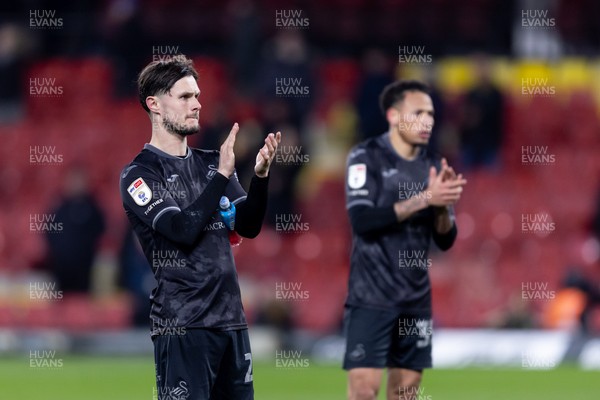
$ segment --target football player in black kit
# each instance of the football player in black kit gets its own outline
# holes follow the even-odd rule
[[[458,201],[466,181],[449,166],[445,159],[434,156],[427,149],[434,120],[434,110],[427,86],[417,81],[397,81],[387,86],[380,96],[380,106],[389,124],[388,132],[360,143],[351,150],[347,163],[346,206],[351,224],[353,237],[350,273],[344,320],[346,347],[343,367],[348,371],[348,397],[352,400],[375,400],[379,391],[383,372],[387,367],[388,377],[387,400],[411,400],[418,397],[423,368],[431,368],[431,299],[428,269],[431,265],[428,253],[431,238],[441,250],[448,250],[453,244],[457,234],[452,206]]]
[[[230,245],[229,229],[218,210],[221,197],[226,196],[236,209],[234,230],[243,237],[253,238],[259,234],[266,209],[269,169],[281,138],[281,133],[268,135],[256,158],[255,173],[247,193],[242,189],[235,172],[234,144],[239,127],[235,123],[219,151],[198,150],[187,147],[187,136],[198,132],[200,111],[198,77],[191,61],[184,56],[177,56],[168,61],[152,62],[143,69],[138,78],[139,100],[152,122],[151,140],[121,174],[120,189],[126,214],[152,267],[157,283],[151,297],[152,338],[154,346],[158,399],[253,399],[252,358],[238,280]]]

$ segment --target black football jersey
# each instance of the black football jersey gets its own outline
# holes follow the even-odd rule
[[[428,254],[434,228],[434,212],[431,206],[412,215],[407,219],[371,233],[360,235],[353,232],[353,240],[347,301],[347,305],[377,308],[422,311],[431,311],[431,291],[428,270],[431,264]],[[377,137],[369,139],[352,148],[347,160],[346,206],[348,210],[360,205],[370,207],[392,207],[394,203],[415,196],[427,196],[426,192],[429,168],[434,165],[439,172],[440,166],[440,157],[435,157],[423,147],[414,160],[407,160],[398,155],[391,144],[388,132]]]
[[[120,182],[120,190],[126,214],[139,240],[156,278],[157,285],[150,296],[152,325],[174,327],[205,328],[226,330],[246,328],[246,322],[242,306],[240,291],[227,229],[217,209],[198,240],[193,246],[185,246],[172,242],[155,229],[158,220],[171,213],[183,210],[196,200],[217,172],[219,151],[207,151],[188,148],[185,157],[172,156],[146,143],[144,148],[122,172]],[[224,193],[234,205],[244,200],[246,195],[235,174],[230,178]]]

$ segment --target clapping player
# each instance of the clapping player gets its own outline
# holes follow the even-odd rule
[[[348,157],[346,197],[353,238],[350,273],[344,320],[346,339],[346,350],[343,367],[348,371],[348,397],[352,400],[375,400],[378,394],[384,369],[388,372],[387,400],[411,400],[417,398],[423,369],[431,367],[431,336],[432,332],[431,293],[428,270],[431,265],[428,250],[432,239],[441,250],[448,250],[453,244],[457,234],[452,206],[459,200],[466,181],[461,175],[457,175],[444,159],[430,153],[427,148],[434,120],[434,108],[426,85],[416,81],[399,81],[386,86],[380,98],[380,105],[389,125],[389,131],[354,146]]]
[[[281,133],[268,135],[256,158],[255,173],[247,194],[242,188],[235,172],[234,146],[239,127],[236,122],[218,152],[194,149],[187,146],[187,136],[198,132],[200,111],[198,77],[191,61],[181,55],[166,61],[155,61],[144,67],[138,78],[139,100],[152,122],[151,140],[123,171],[120,180],[121,195],[126,214],[152,267],[157,284],[151,295],[152,338],[154,346],[158,399],[228,399],[245,400],[254,398],[251,352],[236,270],[229,240],[229,226],[224,223],[218,210],[220,198],[225,195],[236,209],[234,229],[240,236],[252,238],[259,234],[266,210],[269,170],[281,139]]]

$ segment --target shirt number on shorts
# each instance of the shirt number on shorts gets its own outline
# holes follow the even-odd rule
[[[244,382],[247,383],[251,382],[253,381],[252,368],[252,360],[251,353],[246,353],[244,354],[245,360],[249,361],[249,365],[248,369],[246,373]]]
[[[430,346],[431,342],[432,332],[432,319],[426,319],[428,320],[422,319],[424,320],[418,320],[416,324],[418,329],[419,339],[416,344],[418,348],[422,348]]]

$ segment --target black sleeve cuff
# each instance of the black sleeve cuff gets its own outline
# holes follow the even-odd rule
[[[365,235],[392,225],[398,222],[393,206],[385,207],[371,207],[362,205],[360,206],[354,206],[348,210],[352,228],[355,233],[359,235]]]
[[[261,178],[255,175],[253,175],[247,197],[246,199],[237,205],[235,229],[241,236],[248,238],[255,238],[260,232],[266,211],[268,195],[268,186],[269,176]]]
[[[452,247],[454,243],[457,236],[457,228],[455,223],[452,227],[448,232],[444,234],[440,234],[434,229],[433,235],[433,239],[437,246],[443,251],[445,251]]]

